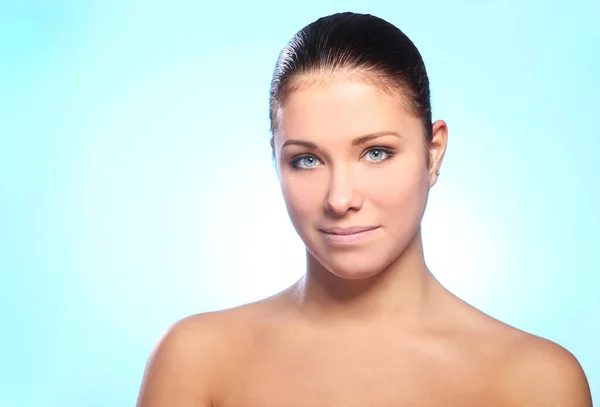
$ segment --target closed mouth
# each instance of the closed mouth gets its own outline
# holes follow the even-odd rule
[[[356,234],[369,231],[378,228],[378,226],[354,226],[356,227],[338,228],[333,228],[321,229],[322,232],[333,235],[340,235],[344,236]]]
[[[375,227],[360,227],[342,228],[322,229],[321,231],[329,245],[336,246],[354,246],[362,244],[374,235],[379,227],[379,226]]]

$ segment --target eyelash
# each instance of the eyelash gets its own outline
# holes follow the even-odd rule
[[[380,161],[372,162],[372,164],[379,164],[389,160],[395,156],[396,152],[390,148],[384,147],[375,146],[370,148],[365,151],[361,158],[365,156],[370,152],[375,151],[381,151],[387,154],[385,158]],[[309,170],[313,168],[307,168],[301,167],[297,164],[303,159],[309,157],[313,157],[319,161],[321,161],[315,155],[309,154],[303,154],[292,159],[290,163],[293,168],[299,170]]]

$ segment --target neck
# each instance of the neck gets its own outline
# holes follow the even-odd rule
[[[419,231],[404,252],[390,265],[373,277],[359,280],[348,280],[339,277],[323,267],[311,254],[307,252],[307,274],[293,287],[302,311],[308,316],[329,321],[377,321],[390,318],[407,322],[418,321],[430,304],[431,294],[439,285],[425,264],[422,246],[421,232]]]

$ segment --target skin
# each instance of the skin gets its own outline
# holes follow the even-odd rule
[[[175,324],[160,341],[147,365],[137,407],[243,406],[248,407],[471,406],[592,407],[589,387],[579,363],[569,352],[554,343],[512,328],[486,315],[458,299],[438,283],[424,262],[420,226],[430,188],[435,185],[448,140],[447,125],[442,121],[434,122],[432,143],[425,142],[422,122],[407,110],[400,95],[388,93],[371,84],[340,75],[309,80],[292,93],[278,113],[278,125],[272,144],[288,213],[307,250],[307,272],[303,278],[287,290],[265,300],[232,309],[189,317]],[[355,245],[340,246],[323,229],[350,226],[376,227],[368,236]]]

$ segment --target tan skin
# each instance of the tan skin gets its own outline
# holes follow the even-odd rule
[[[430,188],[436,183],[448,139],[446,122],[434,122],[432,143],[425,143],[422,122],[408,111],[399,94],[383,91],[380,87],[347,75],[328,75],[321,77],[297,78],[297,86],[279,111],[273,146],[284,197],[291,220],[307,248],[307,273],[291,288],[266,300],[223,311],[192,316],[175,324],[160,342],[149,361],[138,400],[138,407],[305,407],[472,406],[591,407],[590,389],[578,361],[560,346],[501,323],[461,301],[440,285],[426,266],[422,248],[420,225]],[[356,242],[343,244],[330,228],[351,226],[375,227]]]

